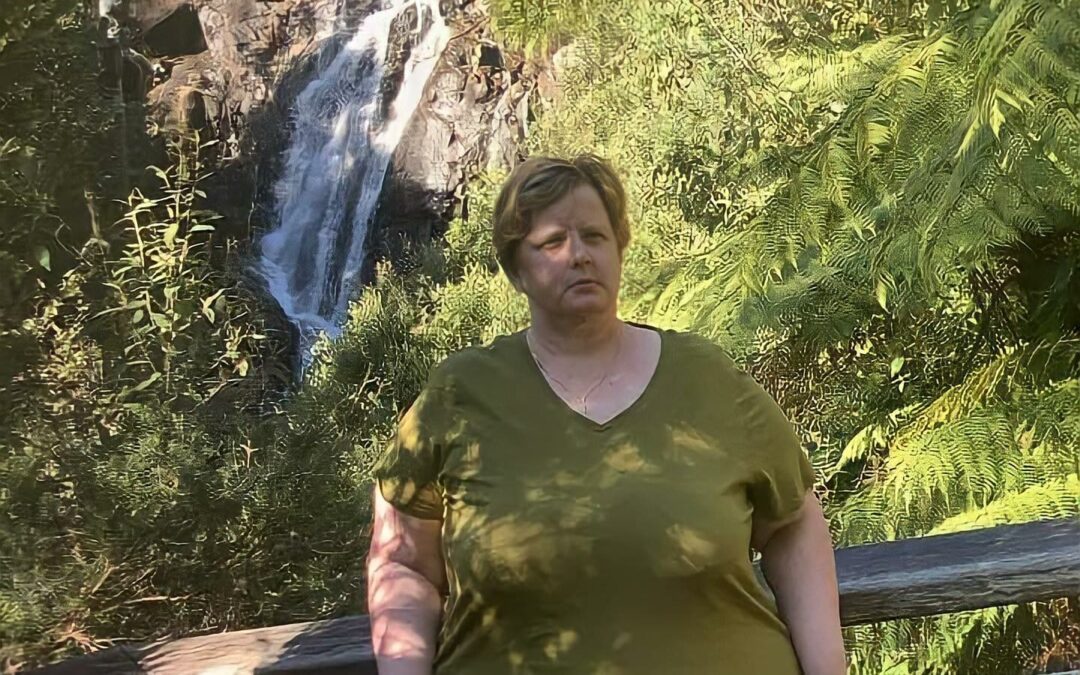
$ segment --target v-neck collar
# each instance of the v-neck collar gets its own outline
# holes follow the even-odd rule
[[[621,422],[639,408],[646,404],[660,384],[661,377],[667,372],[666,363],[670,349],[667,331],[653,326],[629,321],[624,322],[629,325],[657,332],[660,339],[660,351],[657,363],[647,384],[637,398],[607,421],[599,422],[588,417],[574,409],[556,392],[535,361],[527,341],[526,329],[516,332],[515,337],[519,347],[519,353],[525,360],[530,379],[547,393],[544,395],[553,408],[568,414],[580,423],[596,431],[604,431]]]

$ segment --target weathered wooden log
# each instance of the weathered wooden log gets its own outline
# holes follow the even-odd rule
[[[285,675],[316,674],[323,675],[376,675],[368,616],[354,616],[331,620],[294,624],[171,641],[148,650],[139,663],[146,673],[157,675],[181,675],[193,673],[243,673]]]
[[[1080,597],[1080,521],[1070,520],[1031,523],[848,548],[836,551],[843,624],[852,625],[897,618],[923,616],[1061,597]],[[122,675],[173,675],[201,673],[207,675],[271,674],[276,675],[375,675],[368,617],[350,617],[172,640],[136,647],[128,646],[70,660],[44,669],[42,675],[95,675],[101,672]]]
[[[337,619],[282,625],[265,628],[228,632],[159,642],[141,646],[124,646],[73,659],[50,666],[39,671],[43,675],[242,675],[377,675],[370,637],[370,624],[367,616],[352,616]]]
[[[123,645],[98,652],[64,661],[34,672],[48,673],[50,675],[141,675],[146,672],[140,667],[139,660],[144,647]]]
[[[1080,520],[1059,520],[1013,525],[841,549],[836,552],[843,624],[854,625],[892,619],[930,615],[1055,598],[1080,596]]]

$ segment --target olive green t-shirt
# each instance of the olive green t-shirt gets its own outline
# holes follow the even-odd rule
[[[555,393],[534,364],[522,331],[458,353],[436,368],[422,394],[402,419],[396,436],[375,470],[382,495],[402,513],[442,521],[442,544],[449,583],[433,671],[438,675],[495,675],[547,673],[594,675],[722,674],[795,675],[800,672],[786,626],[753,572],[750,554],[751,514],[781,520],[797,511],[814,477],[795,431],[771,397],[712,343],[690,334],[661,330],[661,353],[655,373],[642,395],[615,419],[600,425],[573,411]]]

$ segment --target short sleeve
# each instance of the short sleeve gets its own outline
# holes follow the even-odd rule
[[[400,420],[395,434],[375,466],[374,477],[383,498],[401,512],[415,517],[437,520],[443,517],[442,493],[438,482],[446,447],[448,410],[448,399],[442,386],[433,378]]]
[[[744,373],[739,376],[743,383],[739,403],[748,434],[748,462],[750,466],[749,496],[756,516],[767,522],[783,522],[799,510],[814,482],[814,472],[795,429],[774,399],[748,375]]]

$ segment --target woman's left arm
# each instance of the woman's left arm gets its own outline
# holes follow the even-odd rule
[[[840,675],[846,672],[846,661],[840,623],[838,589],[831,536],[819,502],[813,492],[808,492],[802,506],[793,517],[782,523],[762,523],[755,520],[752,529],[752,545],[762,556],[761,566],[775,595],[781,616],[789,628],[794,647],[805,675]]]

